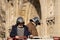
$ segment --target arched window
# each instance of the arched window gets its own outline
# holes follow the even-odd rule
[[[38,14],[38,15],[40,18],[41,20],[41,8],[40,1],[38,0],[28,0],[35,8]]]

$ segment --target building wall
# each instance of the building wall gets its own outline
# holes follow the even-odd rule
[[[60,0],[56,0],[55,3],[55,17],[56,17],[55,21],[56,23],[54,29],[55,29],[54,31],[55,35],[54,33],[55,36],[60,36],[60,30],[59,32],[60,28],[60,7],[59,9],[60,5]],[[57,31],[57,29],[58,29],[58,30]]]
[[[59,5],[60,5],[60,1],[59,0],[39,0],[40,1],[40,5],[41,5],[41,20],[40,21],[41,21],[41,25],[37,26],[37,31],[38,31],[39,36],[41,36],[41,37],[47,37],[48,36],[48,37],[52,37],[52,36],[60,36],[60,31],[59,31],[60,29],[59,29],[60,27],[59,27],[60,25],[59,24],[60,23],[60,18],[59,18],[60,17],[60,14],[59,14],[60,13],[60,8],[59,8],[60,6]],[[8,37],[9,36],[9,32],[10,32],[9,30],[10,30],[12,25],[14,25],[16,22],[17,17],[22,16],[24,19],[26,23],[25,24],[27,24],[29,22],[29,19],[33,18],[34,17],[36,16],[40,17],[38,14],[34,6],[29,1],[25,0],[25,2],[23,2],[23,0],[19,0],[19,1],[18,0],[11,0],[11,1],[7,1],[7,0],[0,0],[0,8],[2,8],[4,10],[6,15],[3,16],[5,17],[5,21],[7,22],[5,23],[5,28],[6,29],[5,32],[6,32],[6,37]],[[1,13],[1,11],[0,12]],[[0,9],[1,10],[1,9]],[[1,14],[0,15],[1,15]],[[2,23],[1,24],[2,24]]]

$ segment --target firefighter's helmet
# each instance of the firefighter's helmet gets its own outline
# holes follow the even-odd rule
[[[31,19],[30,18],[30,22],[34,22],[36,25],[40,25],[40,21],[39,17],[35,17]]]
[[[21,23],[24,24],[24,19],[22,17],[18,17],[16,22],[17,24]]]

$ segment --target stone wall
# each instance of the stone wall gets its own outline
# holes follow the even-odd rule
[[[17,17],[22,16],[24,19],[25,20],[25,24],[27,24],[29,22],[29,19],[33,18],[33,17],[37,16],[38,17],[41,19],[40,21],[41,21],[41,25],[37,26],[37,31],[38,31],[39,36],[45,37],[44,36],[48,36],[51,37],[51,36],[55,36],[55,35],[58,36],[59,35],[60,36],[60,31],[59,31],[60,29],[59,29],[60,27],[59,27],[60,25],[59,24],[60,23],[60,18],[59,18],[60,17],[60,14],[59,13],[60,13],[60,11],[59,11],[60,9],[59,9],[60,6],[59,5],[60,3],[59,3],[60,1],[59,0],[39,0],[40,3],[38,6],[35,0],[35,1],[34,0],[32,1],[32,0],[28,1],[28,0],[0,0],[0,27],[1,27],[1,29],[6,30],[4,31],[6,33],[6,37],[8,37],[9,36],[9,32],[10,32],[11,28],[12,25],[14,25],[16,22]],[[41,5],[39,6],[39,5]],[[39,10],[37,11],[37,10]],[[57,19],[59,19],[57,20]],[[37,2],[38,2],[38,1]],[[34,3],[35,3],[35,4]],[[37,6],[36,5],[37,5]],[[40,8],[39,7],[40,7]],[[56,19],[56,20],[55,19]],[[2,25],[3,25],[3,26]]]

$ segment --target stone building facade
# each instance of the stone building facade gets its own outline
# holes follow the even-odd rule
[[[37,0],[39,1],[35,0],[0,0],[0,26],[1,28],[0,29],[5,30],[3,33],[5,33],[6,37],[9,37],[9,33],[12,25],[14,25],[16,22],[17,17],[22,16],[24,19],[26,23],[26,24],[30,21],[28,20],[36,16],[40,18],[41,24],[42,25],[37,26],[38,35],[42,37],[48,37],[46,36],[51,37],[56,36],[60,36],[60,30],[59,32],[60,28],[60,17],[59,19],[60,15],[59,12],[60,14],[60,7],[59,9],[60,5],[60,0]],[[1,33],[0,32],[0,34],[1,34]]]

